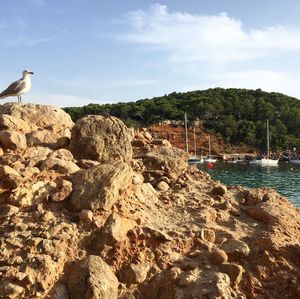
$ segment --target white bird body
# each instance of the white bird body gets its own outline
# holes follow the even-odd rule
[[[17,96],[18,100],[18,102],[21,102],[21,95],[22,95],[26,93],[30,90],[31,86],[30,74],[33,74],[33,72],[26,70],[25,69],[22,73],[22,78],[14,82],[7,87],[4,91],[0,93],[0,99],[3,98],[11,96]]]

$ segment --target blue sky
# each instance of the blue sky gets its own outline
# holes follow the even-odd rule
[[[24,102],[47,103],[60,106],[80,106],[90,103],[106,103],[135,100],[166,94],[175,91],[185,91],[215,87],[260,88],[264,90],[281,92],[300,98],[300,20],[299,16],[300,1],[282,0],[249,1],[235,0],[190,0],[154,1],[132,0],[121,1],[83,0],[1,0],[0,20],[0,89],[4,89],[9,83],[19,78],[22,70],[26,68],[36,72],[32,79],[33,87],[24,97]]]

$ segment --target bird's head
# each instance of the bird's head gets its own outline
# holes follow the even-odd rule
[[[23,77],[30,74],[34,74],[34,73],[28,70],[25,70],[22,72],[23,76]]]

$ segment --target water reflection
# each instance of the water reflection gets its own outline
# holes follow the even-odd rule
[[[205,164],[197,166],[202,170],[206,171],[211,175],[213,179],[218,180],[227,185],[239,185],[250,188],[262,187],[266,186],[274,188],[281,194],[287,197],[296,205],[300,208],[300,165],[281,164],[277,167],[264,167],[245,164],[216,163],[212,169],[208,169]]]

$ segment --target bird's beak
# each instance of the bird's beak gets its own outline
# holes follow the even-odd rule
[[[33,74],[31,75],[35,74],[32,72],[28,72],[28,74]]]

